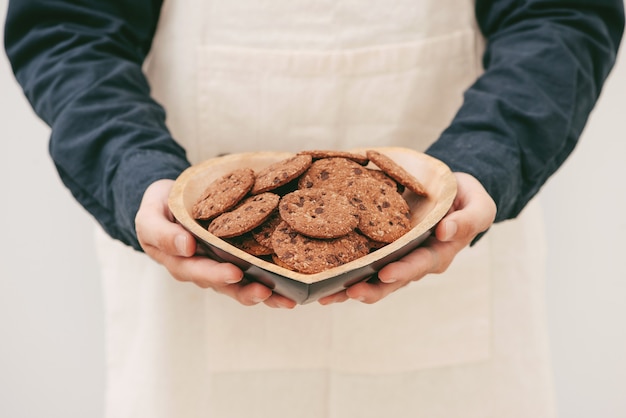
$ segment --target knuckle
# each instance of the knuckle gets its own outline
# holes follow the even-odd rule
[[[163,251],[169,254],[172,254],[169,244],[169,242],[167,238],[162,236],[158,236],[155,243],[158,248]]]

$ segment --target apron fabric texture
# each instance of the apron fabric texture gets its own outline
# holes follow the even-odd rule
[[[107,336],[107,418],[351,417],[546,418],[555,417],[544,319],[543,270],[545,253],[539,208],[532,202],[517,221],[496,225],[477,245],[462,252],[445,274],[428,276],[371,306],[352,301],[324,307],[314,303],[287,310],[243,306],[222,295],[171,279],[164,268],[97,231],[97,247],[103,271]],[[172,135],[186,148],[193,163],[221,154],[261,150],[344,149],[393,145],[425,150],[451,121],[466,89],[480,73],[481,38],[474,23],[473,0],[378,0],[358,1],[280,0],[180,0],[165,1],[160,24],[146,68],[155,98],[165,106]]]

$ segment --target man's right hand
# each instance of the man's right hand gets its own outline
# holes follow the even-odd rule
[[[195,239],[191,234],[175,221],[167,203],[169,194],[174,181],[163,179],[155,182],[148,187],[145,192],[135,219],[135,223],[138,240],[146,254],[166,268],[175,279],[184,282],[192,282],[202,288],[210,288],[218,292],[229,296],[246,306],[254,305],[262,302],[271,307],[280,308],[292,308],[296,305],[294,301],[272,292],[272,290],[259,283],[246,280],[242,271],[234,265],[229,263],[222,263],[200,255],[196,255],[197,245]]]

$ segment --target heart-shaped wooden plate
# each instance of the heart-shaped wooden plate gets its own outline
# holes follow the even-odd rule
[[[279,152],[259,152],[228,155],[211,159],[189,167],[176,180],[169,198],[169,207],[177,221],[195,236],[206,255],[219,261],[233,263],[243,270],[248,278],[259,281],[280,294],[302,304],[314,301],[324,296],[332,294],[373,275],[387,264],[400,258],[415,249],[431,234],[434,227],[447,213],[456,195],[457,187],[454,175],[444,163],[430,156],[407,148],[387,147],[383,148],[369,148],[385,154],[418,179],[426,189],[428,197],[421,197],[406,189],[403,194],[411,210],[411,230],[394,242],[352,262],[315,274],[304,274],[292,271],[244,252],[210,233],[191,216],[191,208],[210,182],[238,168],[247,167],[257,171],[272,163],[291,157],[293,153]],[[365,155],[365,149],[358,149],[352,151]]]

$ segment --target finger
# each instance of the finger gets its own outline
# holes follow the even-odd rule
[[[196,242],[192,235],[174,220],[173,216],[167,204],[168,195],[174,181],[168,180],[161,180],[150,185],[144,194],[139,209],[135,218],[135,226],[138,239],[143,248],[154,247],[170,255],[192,256],[196,250]]]
[[[136,229],[138,238],[143,247],[150,246],[168,254],[189,257],[195,253],[196,247],[196,243],[194,237],[180,225],[171,221],[160,211],[153,207],[144,207],[138,214],[136,221]]]
[[[435,235],[439,240],[444,241],[449,241],[454,239],[458,230],[458,224],[454,221],[454,217],[450,214],[439,222],[435,230]]]
[[[368,304],[376,303],[387,296],[400,288],[405,286],[408,282],[383,283],[379,280],[369,280],[371,281],[361,282],[356,284],[347,289],[346,293],[349,298]]]
[[[388,284],[399,283],[405,283],[418,280],[428,274],[439,270],[441,263],[441,256],[433,246],[433,240],[428,240],[423,247],[420,247],[402,258],[383,267],[378,273],[378,277],[381,282]]]
[[[435,236],[438,240],[443,242],[460,241],[468,243],[480,233],[486,230],[491,224],[491,222],[483,221],[475,217],[471,210],[455,211],[448,215],[443,219],[439,223],[435,229]]]
[[[169,255],[163,252],[156,251],[151,256],[158,262],[164,265],[175,279],[185,282],[193,282],[204,288],[210,287],[215,289],[239,282],[243,279],[243,273],[239,268],[232,264],[228,263],[221,263],[203,256],[183,257]]]
[[[321,305],[329,305],[335,303],[339,303],[344,302],[350,299],[347,294],[345,290],[344,290],[331,295],[320,298],[318,301]]]
[[[439,223],[435,231],[435,235],[440,241],[463,240],[471,241],[476,235],[488,229],[493,222],[495,218],[497,210],[495,203],[485,190],[481,183],[476,179],[470,175],[463,173],[455,173],[459,187],[457,196],[452,209]]]
[[[171,256],[165,255],[166,260],[163,264],[167,267],[174,278],[183,282],[192,282],[202,288],[210,288],[219,293],[229,296],[245,306],[255,305],[266,300],[272,295],[272,291],[268,288],[260,283],[243,280],[243,273],[240,269],[233,265],[228,263],[221,263],[201,256],[188,258]]]
[[[244,282],[216,288],[215,290],[236,300],[240,303],[246,306],[252,306],[263,302],[272,296],[272,290],[258,282],[252,282],[242,281]]]
[[[295,301],[292,300],[274,292],[270,297],[266,299],[263,303],[268,306],[273,308],[288,309],[293,309],[297,305]]]

